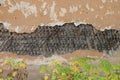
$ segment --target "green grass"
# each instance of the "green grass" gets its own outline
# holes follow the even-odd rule
[[[40,73],[44,75],[44,78],[40,80],[120,80],[120,66],[119,62],[118,64],[113,64],[108,61],[103,59],[99,61],[99,63],[97,64],[93,63],[97,60],[96,59],[89,57],[78,58],[76,55],[74,61],[67,63],[69,64],[64,64],[60,62],[57,62],[53,61],[50,66],[44,65],[40,67]]]

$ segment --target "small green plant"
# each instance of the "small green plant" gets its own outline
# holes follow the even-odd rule
[[[8,59],[4,60],[2,64],[1,65],[1,66],[5,66],[9,65],[11,67],[9,68],[16,69],[21,68],[25,69],[26,67],[25,61],[24,60],[18,61],[14,60],[16,59],[10,58],[6,58]]]
[[[11,77],[9,77],[5,79],[4,78],[0,78],[0,80],[15,80]]]
[[[40,68],[40,73],[44,73],[47,72],[47,66],[46,65],[42,65]]]
[[[80,58],[76,56],[75,57],[74,61],[69,62],[68,64],[64,64],[60,62],[56,61],[53,61],[50,66],[46,65],[41,66],[40,69],[40,73],[41,71],[44,76],[43,80],[50,80],[48,79],[53,80],[120,80],[120,64],[111,64],[109,61],[105,60],[100,60],[98,65],[94,64],[94,61],[96,61],[96,59],[90,57],[86,57]]]
[[[6,59],[1,63],[0,68],[0,80],[21,80],[23,76],[25,79],[26,77],[24,77],[24,73],[26,75],[27,75],[26,70],[26,65],[24,60],[19,60],[19,61],[15,59],[11,58],[8,58]],[[19,75],[23,75],[21,77],[21,79]],[[5,74],[5,75],[4,76],[4,74]]]

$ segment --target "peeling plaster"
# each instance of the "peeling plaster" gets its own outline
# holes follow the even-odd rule
[[[109,30],[111,29],[111,26],[107,26],[109,27],[101,28],[100,31]]]
[[[70,12],[73,13],[77,11],[78,11],[78,7],[74,6],[70,6]]]
[[[90,9],[89,4],[86,4],[86,7],[89,11]]]
[[[103,9],[105,7],[102,5],[98,7],[101,9]]]
[[[106,3],[106,0],[102,0],[103,3]]]
[[[37,9],[35,5],[30,5],[30,3],[21,1],[20,3],[16,3],[16,5],[9,7],[9,8],[8,12],[11,13],[12,13],[17,10],[21,11],[24,15],[26,18],[32,14],[34,14],[37,18]]]
[[[43,9],[45,9],[47,5],[47,2],[44,2],[41,7]]]
[[[12,25],[8,22],[2,22],[5,28],[8,29],[10,29],[8,28]]]
[[[77,23],[84,22],[89,24],[93,24],[97,29],[104,29],[109,26],[114,29],[119,29],[120,31],[120,25],[119,27],[120,21],[120,15],[119,17],[120,11],[120,0],[92,0],[94,1],[86,0],[73,0],[75,1],[69,0],[68,1],[62,0],[0,0],[0,4],[2,4],[0,7],[0,21],[10,23],[9,28],[7,25],[7,29],[9,29],[9,31],[21,33],[29,33],[34,31],[38,26],[39,25],[54,25],[66,23],[72,22]],[[21,30],[16,30],[19,29]]]
[[[111,11],[107,10],[107,13],[106,11],[105,15],[114,14],[114,11]]]
[[[64,17],[66,12],[68,11],[64,8],[61,8],[59,14],[61,17]]]
[[[6,4],[4,3],[8,0],[0,0],[0,4]]]
[[[55,11],[55,8],[56,4],[53,0],[52,6],[50,8],[50,16],[51,20],[52,20],[56,21],[57,19],[57,15]]]
[[[18,25],[15,29],[15,30],[17,33],[20,32],[20,29]]]

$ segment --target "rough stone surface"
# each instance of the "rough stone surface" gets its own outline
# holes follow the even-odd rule
[[[57,25],[53,27],[54,26],[39,26],[36,30],[35,32],[29,34],[25,33],[23,34],[19,34],[14,32],[10,32],[6,29],[4,29],[2,22],[0,25],[0,51],[7,51],[16,53],[22,55],[27,55],[25,54],[34,55],[39,55],[41,54],[46,56],[50,56],[53,54],[59,54],[70,53],[76,50],[81,50],[79,49],[86,50],[90,50],[94,49],[100,51],[100,52],[104,52],[108,54],[112,54],[120,52],[119,48],[120,44],[120,31],[112,29],[108,30],[102,31],[95,29],[92,25],[88,24],[81,24],[77,26],[74,25],[74,23],[67,23],[61,26],[57,26]]]

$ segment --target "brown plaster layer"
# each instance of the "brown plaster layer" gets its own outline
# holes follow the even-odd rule
[[[66,0],[68,1],[64,0],[1,0],[0,3],[1,4],[0,9],[0,22],[3,23],[4,23],[5,28],[9,29],[10,31],[14,31],[20,33],[26,32],[29,33],[34,31],[38,26],[39,25],[56,25],[54,24],[61,25],[67,22],[75,22],[79,24],[81,22],[92,24],[98,29],[102,30],[106,28],[109,29],[116,29],[120,30],[120,0]]]

